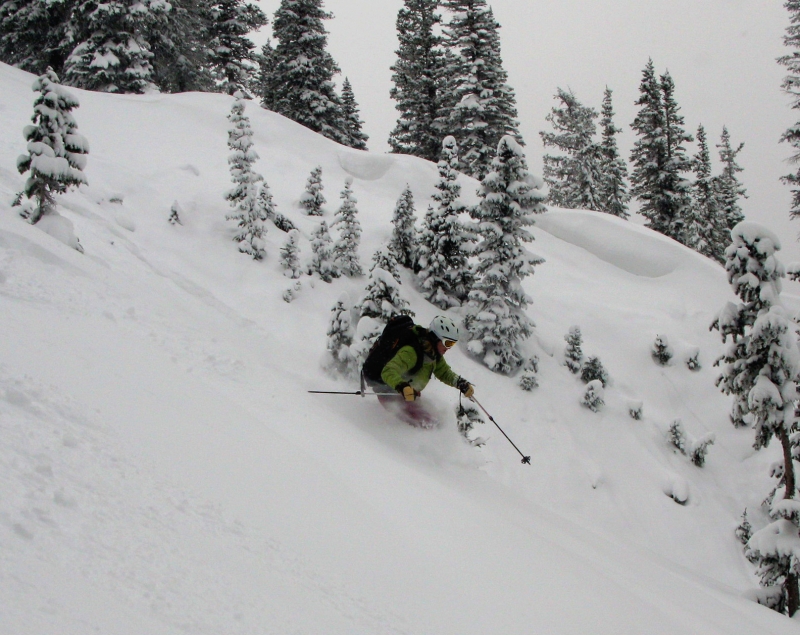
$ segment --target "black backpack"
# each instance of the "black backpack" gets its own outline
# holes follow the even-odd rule
[[[399,349],[405,346],[412,346],[417,356],[417,360],[413,368],[409,369],[409,374],[413,375],[421,369],[424,359],[424,353],[418,336],[412,329],[414,322],[408,315],[398,315],[390,318],[383,331],[371,348],[365,361],[362,370],[364,377],[373,381],[382,382],[381,373],[384,367],[396,354]]]

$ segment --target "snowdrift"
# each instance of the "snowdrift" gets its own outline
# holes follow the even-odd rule
[[[320,370],[329,310],[344,291],[356,299],[366,280],[305,281],[291,305],[280,298],[291,282],[281,275],[277,254],[286,234],[270,226],[266,261],[257,263],[237,252],[222,195],[229,186],[226,140],[231,97],[207,94],[116,96],[75,91],[82,105],[74,114],[90,145],[86,186],[59,199],[59,211],[74,227],[85,254],[18,218],[9,203],[23,181],[13,170],[32,105],[31,76],[0,64],[0,435],[0,634],[155,633],[588,633],[790,633],[797,625],[743,597],[757,583],[732,534],[745,507],[755,526],[776,449],[753,453],[749,431],[734,430],[727,422],[728,401],[713,386],[721,343],[707,328],[730,294],[721,267],[633,223],[586,212],[553,210],[539,218],[531,250],[547,259],[526,283],[538,332],[527,345],[540,357],[539,388],[530,394],[472,362],[458,347],[447,355],[452,367],[475,383],[482,402],[533,461],[526,467],[496,429],[480,428],[489,443],[481,450],[465,444],[454,427],[455,390],[432,384],[424,396],[443,412],[443,427],[428,432],[392,420],[377,403],[356,397],[308,395],[307,389],[353,389]],[[437,176],[435,166],[413,158],[347,150],[250,103],[258,170],[273,188],[277,208],[299,226],[305,252],[315,221],[302,215],[297,203],[310,169],[322,165],[329,222],[346,177],[351,176],[363,227],[362,262],[390,235],[393,205],[407,182],[414,192],[418,217],[423,216]],[[598,355],[611,375],[604,407],[596,414],[579,405],[584,385],[563,366],[564,336],[573,324],[582,327],[585,355]],[[700,470],[668,445],[665,432],[678,417],[691,436],[717,435],[704,467]],[[438,314],[416,292],[406,271],[402,289],[422,323]],[[668,366],[656,366],[649,353],[657,334],[668,338],[676,354]],[[474,202],[477,182],[463,178],[464,202]],[[180,204],[182,226],[167,223],[173,201]],[[700,370],[690,371],[683,359],[699,350]],[[642,404],[642,420],[629,417],[630,404]]]

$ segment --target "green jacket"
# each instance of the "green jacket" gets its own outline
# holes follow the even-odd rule
[[[420,326],[414,326],[413,330],[419,338],[424,356],[422,366],[413,376],[408,373],[414,367],[417,361],[417,354],[412,346],[405,346],[399,349],[395,355],[384,367],[381,373],[382,381],[396,391],[399,384],[407,383],[420,392],[426,387],[432,375],[434,375],[445,384],[455,387],[460,377],[454,373],[442,356],[438,354],[430,340],[428,330]]]

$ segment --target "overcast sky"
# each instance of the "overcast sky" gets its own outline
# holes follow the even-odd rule
[[[745,169],[741,177],[750,197],[742,203],[748,219],[761,221],[782,237],[784,262],[800,260],[800,221],[789,222],[790,193],[778,178],[793,169],[786,162],[791,147],[777,142],[785,129],[800,117],[779,87],[786,70],[774,61],[786,51],[781,39],[789,18],[781,0],[495,0],[489,3],[501,25],[502,54],[511,86],[515,89],[522,132],[531,169],[541,175],[543,147],[538,132],[548,126],[545,117],[553,106],[556,87],[571,88],[582,102],[599,110],[605,85],[613,89],[617,125],[623,129],[619,142],[626,159],[635,140],[631,128],[642,70],[651,57],[659,74],[668,69],[676,83],[676,96],[689,131],[694,134],[699,123],[705,126],[714,159],[722,126],[727,124],[734,143],[746,143],[738,161]],[[336,15],[326,23],[329,33],[329,50],[353,85],[372,151],[388,151],[386,140],[398,116],[389,97],[391,70],[397,46],[395,19],[403,0],[326,0],[325,7]],[[271,19],[280,0],[260,0],[260,5]],[[255,37],[261,43],[272,33],[270,25]]]

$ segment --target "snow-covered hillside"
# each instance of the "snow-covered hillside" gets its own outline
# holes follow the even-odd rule
[[[356,389],[328,377],[321,368],[330,308],[344,291],[356,299],[366,280],[305,281],[298,299],[286,305],[278,253],[286,235],[270,226],[264,263],[238,253],[223,194],[230,186],[226,143],[231,97],[204,94],[121,96],[74,91],[81,103],[74,116],[89,142],[88,186],[60,198],[60,212],[73,222],[83,255],[20,219],[9,203],[24,181],[14,168],[31,112],[33,76],[0,64],[0,612],[0,633],[11,635],[329,633],[486,634],[739,634],[795,632],[796,623],[745,598],[757,582],[732,533],[746,507],[756,528],[763,524],[758,505],[771,488],[767,469],[779,450],[752,451],[751,433],[728,424],[729,402],[714,386],[721,343],[708,325],[731,294],[721,267],[638,225],[595,213],[553,210],[538,218],[532,250],[547,260],[526,283],[538,331],[530,350],[540,356],[539,388],[530,394],[475,363],[458,348],[447,354],[453,368],[476,384],[478,398],[533,463],[528,467],[490,423],[476,432],[490,440],[484,448],[469,447],[456,431],[453,410],[459,393],[438,383],[424,394],[443,414],[445,425],[433,431],[413,429],[392,419],[376,402],[351,396],[309,395],[308,389]],[[347,150],[251,103],[247,106],[260,159],[255,166],[272,187],[278,210],[292,219],[307,239],[315,224],[297,208],[310,169],[321,164],[330,222],[346,177],[351,176],[363,227],[362,262],[389,236],[394,202],[409,182],[421,217],[435,186],[436,167],[421,160]],[[585,354],[599,356],[611,376],[604,409],[594,414],[579,404],[585,386],[563,366],[564,336],[573,324],[582,327]],[[703,469],[673,451],[665,439],[669,424],[679,417],[690,436],[717,435]],[[407,271],[402,290],[424,324],[439,312],[416,293]],[[649,352],[657,335],[666,336],[677,354],[666,368],[655,364]],[[682,359],[698,347],[702,369],[692,372]],[[176,199],[183,211],[180,226],[166,222]],[[475,181],[462,180],[465,203],[474,202]],[[627,411],[641,401],[644,417],[637,421]],[[668,496],[688,492],[685,506]]]

